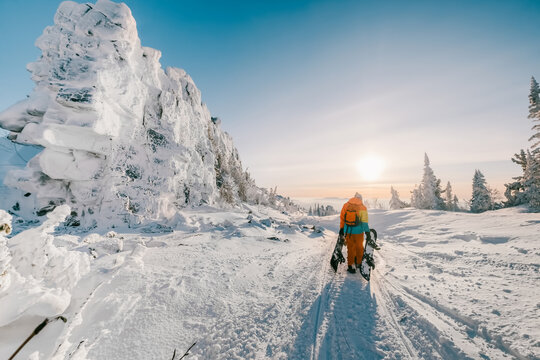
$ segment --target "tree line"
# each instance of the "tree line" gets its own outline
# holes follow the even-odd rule
[[[470,212],[478,213],[505,207],[524,205],[534,212],[540,212],[540,87],[533,76],[530,83],[529,103],[529,113],[528,117],[533,123],[532,129],[534,134],[529,138],[531,145],[529,149],[522,149],[512,157],[512,161],[521,167],[522,174],[514,178],[512,182],[505,184],[504,201],[498,201],[499,194],[496,190],[489,187],[484,176],[480,170],[476,169],[472,181],[472,198],[467,202]],[[458,198],[453,194],[450,181],[443,190],[441,186],[441,180],[436,177],[430,166],[430,162],[427,154],[424,156],[424,170],[422,180],[411,193],[411,200],[410,204],[400,200],[398,192],[391,186],[391,192],[390,209],[398,209],[411,206],[415,208],[454,211],[466,211],[467,209],[460,205]]]

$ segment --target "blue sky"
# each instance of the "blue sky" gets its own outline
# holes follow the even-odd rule
[[[540,14],[540,2],[536,1],[264,1],[157,1],[127,0],[135,18],[142,44],[162,51],[162,65],[185,68],[202,91],[203,98],[213,115],[222,117],[222,125],[233,137],[244,164],[260,186],[278,187],[278,191],[289,196],[348,196],[358,190],[371,196],[388,197],[390,184],[395,186],[404,199],[421,178],[424,152],[429,154],[435,174],[445,183],[450,180],[460,197],[469,197],[474,169],[481,169],[490,185],[503,190],[502,184],[519,174],[519,168],[510,162],[511,155],[528,145],[531,123],[527,116],[529,76],[540,75],[540,27],[536,24]],[[24,66],[38,57],[40,52],[32,45],[45,26],[50,25],[59,2],[47,0],[0,1],[0,109],[4,109],[29,93],[33,86]],[[384,160],[386,167],[378,178],[366,181],[355,165],[367,153]]]

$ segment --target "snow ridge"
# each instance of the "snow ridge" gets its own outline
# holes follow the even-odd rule
[[[213,118],[201,99],[201,94],[188,74],[183,70],[169,67],[164,71],[159,62],[161,52],[141,45],[134,20],[128,6],[106,0],[98,0],[96,4],[78,4],[67,0],[60,5],[54,18],[54,25],[47,27],[35,43],[43,51],[40,58],[27,66],[36,85],[31,95],[0,114],[0,127],[12,131],[10,138],[16,142],[42,146],[43,151],[31,159],[25,169],[11,171],[4,184],[19,190],[0,202],[0,207],[15,211],[18,215],[28,218],[34,214],[42,215],[62,204],[70,205],[72,212],[68,224],[95,227],[98,220],[110,219],[108,225],[141,223],[146,221],[169,219],[181,208],[190,205],[231,203],[261,201],[267,192],[258,188],[243,169],[237,152],[229,135],[220,129],[220,119]]]

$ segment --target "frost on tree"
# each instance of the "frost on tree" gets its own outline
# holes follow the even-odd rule
[[[524,194],[525,200],[528,204],[531,210],[536,211],[540,211],[540,164],[529,151],[526,158],[526,167],[524,173],[523,180]]]
[[[514,181],[505,185],[505,192],[504,194],[507,199],[505,203],[506,206],[515,206],[520,205],[526,203],[524,187],[524,175],[519,175],[521,176],[513,177]],[[527,172],[526,171],[527,165],[527,156],[524,150],[522,148],[519,154],[517,152],[511,160],[522,168],[523,173]]]
[[[389,208],[392,209],[401,209],[407,207],[408,205],[404,202],[400,200],[398,192],[392,187],[391,188],[391,198],[389,204]]]
[[[531,80],[529,99],[529,113],[528,118],[533,121],[533,125],[532,129],[534,133],[528,140],[533,142],[531,146],[532,152],[535,157],[537,161],[540,161],[540,88],[537,82],[533,76]]]
[[[329,216],[333,215],[338,214],[338,211],[334,209],[331,205],[323,205],[316,203],[312,209],[311,205],[308,211],[308,216]]]
[[[540,87],[533,76],[531,79],[529,98],[529,113],[528,118],[533,120],[533,125],[532,129],[534,133],[528,140],[532,142],[531,151],[522,149],[519,154],[515,154],[511,161],[521,166],[524,175],[513,178],[515,181],[505,185],[506,206],[514,206],[524,204],[528,205],[532,211],[540,211],[540,176],[539,172],[540,164]]]
[[[421,209],[432,209],[441,210],[445,209],[445,205],[441,195],[442,192],[440,184],[440,179],[437,179],[433,171],[430,166],[430,162],[427,154],[425,154],[424,163],[424,171],[422,180],[419,186],[413,190],[411,200],[411,206]]]
[[[470,208],[471,212],[476,213],[484,212],[493,208],[493,202],[491,197],[491,193],[487,186],[487,184],[484,175],[478,170],[476,170],[473,178],[472,191],[472,197],[470,203]]]
[[[452,189],[450,182],[451,181],[448,181],[447,186],[444,192],[445,196],[444,203],[445,201],[445,206],[448,211],[458,211],[459,209],[459,202],[457,196],[453,194]]]
[[[171,217],[178,208],[190,205],[267,201],[268,193],[258,188],[242,168],[239,156],[230,136],[221,130],[218,119],[212,117],[201,99],[201,94],[188,74],[183,70],[169,67],[163,71],[159,62],[161,52],[141,45],[134,20],[127,5],[100,0],[95,4],[79,4],[68,1],[61,3],[54,18],[54,25],[47,27],[35,43],[42,51],[41,58],[27,66],[36,85],[31,95],[0,114],[0,127],[11,131],[10,138],[17,142],[42,146],[44,150],[29,161],[26,169],[11,172],[6,178],[6,185],[18,189],[10,199],[3,199],[0,208],[20,207],[18,214],[26,218],[33,214],[42,215],[62,204],[68,204],[73,210],[70,221],[72,225],[92,225],[95,219],[111,218],[112,223],[165,219]]]

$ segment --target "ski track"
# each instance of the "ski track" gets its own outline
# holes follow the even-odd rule
[[[493,334],[482,322],[461,314],[458,310],[452,309],[439,303],[432,298],[402,285],[400,279],[391,272],[385,274],[379,273],[378,281],[387,287],[392,288],[390,300],[394,305],[395,313],[401,313],[404,308],[417,315],[422,314],[430,318],[431,323],[436,323],[435,327],[426,322],[426,333],[431,335],[437,333],[441,328],[450,327],[453,334],[452,338],[461,337],[459,347],[475,349],[467,355],[456,351],[455,345],[448,339],[444,339],[435,350],[443,359],[454,358],[468,358],[489,357],[483,351],[492,353],[490,357],[503,358],[528,359],[510,346],[509,342],[504,340],[502,336]],[[408,256],[416,259],[417,267],[424,266],[432,273],[441,273],[444,267],[439,261],[456,260],[458,258],[442,253],[423,253],[421,257],[408,250],[394,248],[393,251],[406,252]],[[468,259],[464,261],[468,269],[480,266],[499,267],[514,269],[528,270],[536,268],[533,264],[515,264],[487,259],[482,261]],[[404,314],[400,322],[409,321],[410,316]],[[451,275],[464,276],[464,272],[451,272]],[[412,323],[419,324],[426,321],[416,318]],[[387,244],[387,248],[392,247],[392,244]],[[427,354],[428,358],[434,355]],[[438,264],[434,259],[439,259]],[[439,338],[444,335],[439,334]],[[434,280],[433,276],[430,280]]]

